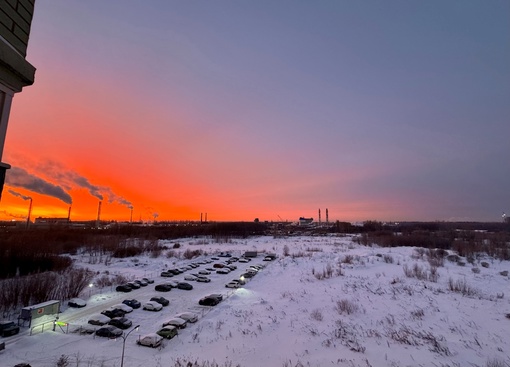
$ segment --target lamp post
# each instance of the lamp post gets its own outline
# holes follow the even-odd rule
[[[123,367],[124,358],[125,344],[128,337],[134,330],[138,330],[138,329],[140,325],[138,325],[131,329],[125,336],[124,334],[122,335],[123,341],[122,353],[121,360],[121,366],[119,367]]]

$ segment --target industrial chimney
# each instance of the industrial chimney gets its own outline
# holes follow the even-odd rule
[[[99,201],[98,208],[96,224],[96,225],[98,228],[100,223],[100,219],[101,209],[102,201]]]
[[[29,227],[31,214],[32,208],[32,198],[30,198],[30,201],[28,213],[26,225],[26,229],[30,228]]]
[[[329,217],[328,210],[326,207],[326,223],[329,224]]]

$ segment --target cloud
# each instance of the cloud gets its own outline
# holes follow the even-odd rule
[[[27,217],[24,215],[19,214],[15,214],[5,211],[7,210],[3,210],[1,211],[0,212],[1,213],[2,213],[6,215],[7,216],[8,216],[19,219],[24,219]]]
[[[6,183],[10,186],[23,188],[33,192],[57,198],[57,199],[61,200],[67,204],[72,204],[72,197],[60,186],[51,183],[26,171],[25,169],[17,167],[13,167],[6,173]]]

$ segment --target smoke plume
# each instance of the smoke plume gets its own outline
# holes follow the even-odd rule
[[[67,204],[72,204],[72,197],[60,186],[51,183],[28,172],[24,168],[14,167],[6,172],[6,182],[9,186],[25,188],[25,189],[44,195],[54,197],[61,200]]]
[[[32,198],[28,196],[26,196],[13,190],[9,189],[8,192],[13,195],[13,196],[22,198],[24,200],[29,200]]]

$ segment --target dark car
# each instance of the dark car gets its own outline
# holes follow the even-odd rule
[[[183,272],[178,269],[174,269],[176,268],[167,270],[169,272],[175,275],[181,274]]]
[[[126,316],[125,315],[126,312],[120,309],[109,309],[101,312],[101,314],[111,318],[120,317]]]
[[[70,307],[77,308],[81,308],[86,306],[86,302],[83,300],[79,298],[73,298],[68,301],[68,306]]]
[[[152,297],[150,300],[158,303],[162,305],[162,306],[166,306],[169,305],[169,300],[163,297]]]
[[[188,290],[192,290],[193,288],[194,287],[190,284],[186,282],[180,282],[177,284],[177,288],[179,289]]]
[[[241,274],[241,277],[248,278],[252,278],[254,277],[256,273],[252,272],[248,272]]]
[[[155,290],[158,291],[163,292],[167,292],[171,291],[172,287],[168,284],[159,284],[155,286]]]
[[[11,336],[19,333],[20,329],[21,328],[12,321],[0,321],[0,335],[3,337]]]
[[[134,299],[127,299],[122,302],[122,303],[134,309],[137,309],[141,307],[141,303],[138,300]]]
[[[141,286],[142,287],[144,287],[148,285],[149,283],[146,281],[142,279],[136,279],[135,281],[134,279],[134,283],[135,283]]]
[[[132,290],[132,289],[129,285],[125,284],[121,285],[120,285],[116,287],[116,291],[121,292],[131,292]]]
[[[199,301],[199,305],[208,306],[213,306],[217,305],[220,301],[217,298],[213,297],[208,296],[201,298]]]
[[[141,285],[133,281],[134,282],[130,282],[126,283],[126,285],[133,289],[137,289],[141,288]]]
[[[126,329],[132,326],[132,321],[128,319],[125,317],[114,317],[116,318],[112,318],[108,324],[116,327],[120,329]]]
[[[141,279],[145,281],[149,284],[153,284],[154,282],[154,280],[149,278],[143,278]]]
[[[97,330],[96,333],[97,336],[112,338],[120,337],[123,333],[123,331],[115,326],[109,325],[108,326],[102,327]]]
[[[175,274],[169,271],[162,271],[160,274],[161,277],[173,277]]]

